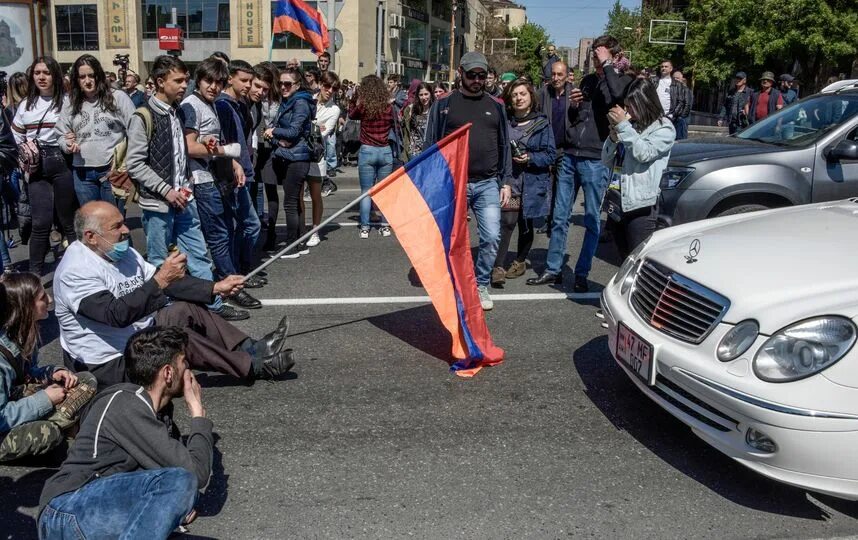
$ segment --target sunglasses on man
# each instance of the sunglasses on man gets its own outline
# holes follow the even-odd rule
[[[479,72],[473,71],[466,71],[464,76],[471,80],[487,80],[488,73],[484,71]]]

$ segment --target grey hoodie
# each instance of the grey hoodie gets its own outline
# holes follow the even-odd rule
[[[68,145],[65,139],[66,133],[73,132],[81,150],[73,155],[73,166],[78,167],[102,167],[111,164],[115,147],[125,138],[128,123],[135,110],[134,104],[124,91],[111,90],[117,110],[113,112],[106,111],[99,103],[83,100],[79,114],[72,115],[72,105],[69,101],[64,103],[59,119],[54,129],[58,137],[58,144],[63,152],[68,153]]]
[[[174,467],[182,467],[196,475],[199,489],[205,489],[211,473],[213,440],[211,419],[192,417],[186,446],[171,437],[166,425],[156,415],[149,394],[141,386],[123,382],[106,389],[94,398],[81,424],[79,433],[59,471],[46,481],[40,500],[40,512],[54,497],[77,490],[89,482],[118,473]]]

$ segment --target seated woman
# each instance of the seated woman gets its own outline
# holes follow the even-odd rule
[[[75,374],[63,367],[38,365],[37,358],[38,321],[47,319],[49,298],[37,276],[29,273],[5,274],[0,281],[0,363],[0,462],[15,460],[27,456],[42,455],[56,447],[66,438],[64,432],[76,425],[78,413],[95,394],[96,380],[90,373]]]

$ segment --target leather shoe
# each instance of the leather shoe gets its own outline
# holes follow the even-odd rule
[[[577,276],[576,274],[574,282],[574,293],[584,293],[589,292],[589,285],[586,277],[582,276]]]
[[[535,278],[529,278],[526,282],[527,285],[535,285],[558,284],[562,284],[562,274],[552,274],[548,272],[544,272],[542,275]]]
[[[263,360],[259,368],[254,372],[256,379],[271,380],[288,372],[295,364],[293,357],[293,349],[286,349]]]
[[[262,305],[260,301],[252,296],[244,290],[242,290],[226,298],[226,301],[239,307],[246,309],[260,309]]]
[[[250,289],[256,288],[260,288],[267,284],[267,280],[258,276],[259,275],[255,275],[245,279],[244,287]]]
[[[276,354],[282,351],[285,344],[288,333],[289,325],[289,320],[288,316],[284,316],[280,321],[276,329],[254,343],[257,357],[265,358]]]
[[[224,304],[222,310],[216,313],[220,315],[224,320],[231,321],[245,320],[251,317],[247,311],[241,310],[227,304]]]

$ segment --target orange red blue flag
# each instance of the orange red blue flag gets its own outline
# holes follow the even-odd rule
[[[328,48],[330,44],[327,27],[318,11],[310,6],[302,0],[274,0],[275,6],[273,29],[273,34],[288,32],[299,37],[311,45],[313,52],[319,53]]]
[[[370,189],[371,196],[392,228],[415,269],[443,325],[452,336],[452,355],[455,361],[450,367],[458,376],[471,377],[483,367],[503,362],[504,351],[495,345],[488,330],[478,295],[468,229],[466,192],[469,148],[468,143],[469,124],[457,130],[424,151],[414,159]]]

